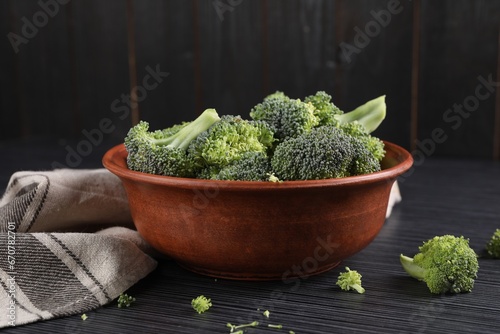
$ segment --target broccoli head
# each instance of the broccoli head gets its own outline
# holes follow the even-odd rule
[[[311,103],[315,109],[314,114],[318,117],[319,121],[319,125],[337,125],[339,122],[336,116],[338,115],[342,115],[343,111],[341,110],[331,102],[332,96],[323,91],[319,91],[314,95],[307,96],[304,100],[305,103]]]
[[[211,169],[210,174],[227,166],[240,159],[248,152],[259,152],[267,155],[268,150],[272,147],[274,139],[273,132],[267,124],[259,121],[245,120],[238,116],[226,115],[221,117],[220,121],[215,124],[205,131],[197,136],[190,144],[188,148],[188,157],[194,161],[195,165],[202,169]]]
[[[293,137],[310,131],[311,129],[319,124],[319,120],[314,113],[315,109],[311,103],[306,103],[298,99],[291,99],[281,92],[277,92],[268,96],[260,103],[253,107],[250,113],[250,117],[254,120],[266,122],[270,126],[273,131],[275,136],[278,140],[282,140],[288,137]]]
[[[193,177],[196,172],[193,162],[187,154],[187,149],[191,141],[195,139],[198,135],[206,130],[220,119],[217,113],[214,109],[206,109],[198,118],[191,122],[186,122],[163,130],[149,131],[149,123],[142,121],[130,129],[124,141],[125,146],[128,153],[127,160],[127,165],[129,169],[146,173],[161,175],[184,177]]]
[[[313,129],[309,132],[287,140],[278,144],[271,159],[272,172],[281,180],[302,180],[336,178],[371,173],[381,170],[379,162],[360,140],[346,134],[334,126],[322,126]]]
[[[350,267],[345,267],[346,271],[339,274],[338,279],[336,283],[341,289],[345,291],[354,290],[361,294],[365,292],[365,290],[362,286],[361,280],[362,276],[358,271],[354,270],[350,270]]]
[[[500,229],[496,229],[486,246],[486,249],[489,255],[494,258],[500,258]]]
[[[269,180],[269,176],[271,169],[269,156],[262,152],[249,152],[242,154],[240,159],[234,161],[228,165],[221,168],[213,166],[208,167],[202,170],[198,176],[198,178],[219,180],[253,181],[265,181]]]
[[[435,294],[468,292],[472,291],[479,267],[476,253],[469,247],[469,241],[462,236],[458,237],[450,235],[437,236],[425,242],[419,248],[420,252],[412,258],[400,254],[400,261],[405,271],[412,277],[425,282],[431,293]]]
[[[378,161],[381,161],[385,155],[385,146],[382,140],[377,137],[373,136],[368,133],[363,125],[357,121],[346,123],[336,125],[345,133],[356,138],[363,143],[363,144],[373,155]]]

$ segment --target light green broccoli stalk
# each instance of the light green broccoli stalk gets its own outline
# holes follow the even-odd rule
[[[374,132],[382,122],[385,118],[386,114],[386,110],[385,95],[379,97],[371,100],[367,102],[353,110],[344,114],[336,116],[340,123],[348,123],[356,121],[363,125],[368,133]]]
[[[206,297],[202,295],[201,295],[191,301],[191,304],[194,310],[200,314],[206,311],[212,306],[211,299]]]
[[[486,246],[486,249],[489,255],[494,258],[500,258],[500,229],[496,229]]]
[[[246,324],[234,325],[230,323],[228,323],[227,322],[226,327],[230,328],[230,333],[236,334],[239,333],[243,333],[242,328],[252,327],[256,327],[260,324],[259,323],[258,321],[253,321],[253,322]],[[237,332],[233,332],[236,330],[238,330]]]
[[[404,269],[410,276],[426,283],[431,293],[435,294],[468,292],[472,291],[479,267],[476,253],[469,247],[469,241],[462,236],[458,237],[450,235],[437,236],[425,242],[419,248],[420,252],[412,258],[400,254],[400,260]]]
[[[358,271],[354,270],[350,270],[349,267],[345,267],[346,271],[340,273],[338,279],[336,283],[341,289],[345,291],[354,290],[361,294],[362,294],[366,291],[362,286],[361,280],[362,276]]]

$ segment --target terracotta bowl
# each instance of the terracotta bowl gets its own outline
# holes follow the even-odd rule
[[[332,269],[343,260],[365,248],[376,236],[384,224],[391,187],[397,177],[409,169],[413,161],[411,156],[405,149],[385,141],[386,155],[382,162],[382,171],[367,175],[335,179],[281,182],[217,181],[159,176],[128,170],[126,163],[127,153],[123,144],[113,147],[104,156],[103,165],[121,179],[126,190],[134,223],[139,233],[157,250],[178,262],[181,266],[198,273],[216,277],[253,280],[287,279],[312,275]]]

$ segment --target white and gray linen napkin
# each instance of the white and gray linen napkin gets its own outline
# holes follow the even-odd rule
[[[152,257],[153,251],[134,229],[125,192],[119,178],[104,169],[80,170],[62,169],[47,172],[25,171],[13,174],[0,201],[0,328],[70,315],[81,314],[109,303],[155,269],[158,262]]]

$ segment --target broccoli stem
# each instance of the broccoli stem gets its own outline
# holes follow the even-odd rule
[[[233,331],[239,329],[249,327],[255,327],[259,325],[259,323],[258,321],[254,321],[251,323],[238,325],[234,325],[228,322],[226,326],[230,328],[230,332],[234,334],[239,333],[237,332],[233,333]]]
[[[386,113],[385,94],[379,97],[369,101],[353,110],[347,113],[342,114],[334,116],[341,124],[356,121],[363,125],[367,132],[370,133],[377,129],[384,119],[385,119]]]
[[[423,280],[425,277],[426,270],[419,266],[415,264],[414,263],[413,258],[408,257],[402,254],[400,256],[400,261],[402,265],[404,270],[412,277],[419,280]]]
[[[220,119],[215,109],[206,109],[200,116],[188,124],[176,133],[173,135],[167,138],[158,139],[154,141],[155,144],[160,146],[167,145],[171,147],[178,148],[186,150],[190,143],[192,141],[201,133],[205,131],[209,128],[215,123],[219,121]]]
[[[358,293],[362,294],[366,291],[365,290],[361,285],[357,284],[353,284],[352,283],[351,288],[355,289]]]

